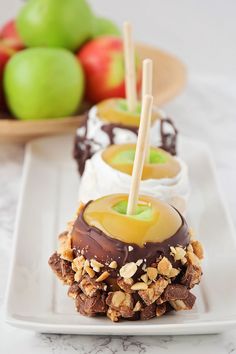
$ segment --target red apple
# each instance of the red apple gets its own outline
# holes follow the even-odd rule
[[[77,54],[77,56],[84,69],[86,80],[86,99],[92,103],[96,103],[105,99],[115,97],[125,97],[125,75],[123,49],[123,42],[121,38],[112,36],[102,36],[91,41],[85,44]],[[137,88],[139,91],[141,84],[141,67],[137,59]]]
[[[6,64],[11,57],[15,52],[15,50],[7,46],[5,43],[1,42],[0,43],[0,111],[2,111],[6,109],[6,105],[4,96],[3,87],[3,81],[4,69]]]
[[[16,50],[21,50],[25,48],[25,47],[22,40],[21,39],[17,30],[15,21],[14,19],[9,21],[2,27],[2,28],[0,32],[0,36],[3,42],[7,44],[10,47]]]

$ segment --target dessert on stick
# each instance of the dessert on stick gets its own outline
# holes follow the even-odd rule
[[[85,203],[90,200],[99,198],[104,195],[117,192],[128,193],[133,167],[136,144],[120,144],[118,145],[112,145],[96,153],[91,159],[87,161],[83,176],[81,177],[79,189],[79,200]],[[140,187],[141,193],[147,195],[157,198],[169,203],[177,208],[181,213],[185,213],[190,192],[188,173],[188,168],[184,161],[177,157],[171,155],[162,149],[151,146],[149,149],[149,161],[145,160]]]
[[[134,161],[136,145],[129,143],[123,144],[111,145],[102,150],[100,150],[96,153],[86,162],[84,172],[81,178],[79,192],[79,200],[85,203],[90,200],[95,199],[107,194],[119,192],[128,193],[130,184]],[[188,170],[186,164],[179,158],[173,156],[162,149],[150,145],[150,129],[151,117],[149,121],[148,133],[145,150],[146,152],[140,187],[141,193],[159,198],[175,206],[179,211],[184,212],[186,208],[189,192]],[[143,96],[152,92],[152,61],[146,58],[143,62]]]
[[[102,197],[79,207],[75,220],[69,224],[68,230],[59,236],[59,249],[49,258],[49,264],[56,275],[63,283],[69,286],[68,294],[75,302],[76,310],[81,314],[87,316],[105,315],[114,322],[121,320],[147,320],[155,317],[159,317],[170,311],[191,310],[194,305],[196,298],[191,289],[200,282],[202,272],[200,263],[203,256],[203,250],[200,242],[192,239],[192,233],[182,215],[173,207],[157,199],[147,196],[139,195],[140,183],[146,152],[148,132],[151,116],[152,96],[145,96],[143,100],[141,119],[129,194],[115,194]]]
[[[137,98],[136,79],[136,72],[134,44],[131,25],[128,23],[124,23],[124,48],[126,99],[120,98],[109,98],[99,103],[91,108],[85,118],[81,127],[77,130],[74,147],[74,156],[77,162],[80,175],[83,174],[85,163],[94,153],[111,144],[130,143],[136,143],[137,139],[139,123],[140,123],[141,103]],[[150,140],[153,145],[162,147],[173,155],[176,155],[176,138],[177,132],[171,120],[166,117],[164,113],[155,107],[153,107],[151,123]],[[142,91],[146,90],[144,82]]]

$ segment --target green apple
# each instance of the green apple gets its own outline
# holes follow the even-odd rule
[[[144,204],[138,204],[136,207],[136,209],[135,214],[130,216],[130,217],[135,218],[139,220],[151,220],[152,218],[152,208],[150,205]],[[122,200],[112,207],[113,209],[114,210],[120,214],[126,215],[127,213],[128,200]]]
[[[130,149],[118,151],[116,155],[113,157],[112,162],[112,163],[117,164],[133,164],[135,156],[135,148],[128,148]],[[150,149],[149,159],[149,163],[152,164],[161,164],[166,163],[168,159],[166,155],[158,150],[153,148]]]
[[[106,18],[102,17],[94,17],[93,24],[93,38],[94,38],[105,35],[109,35],[120,36],[121,34],[120,30],[116,24],[110,20]]]
[[[22,51],[13,56],[6,66],[4,77],[4,86],[7,100],[10,110],[17,118],[25,120],[31,120],[61,117],[71,115],[77,110],[82,98],[84,90],[84,75],[81,66],[72,53],[64,49],[52,48],[30,48]]]
[[[62,47],[74,51],[80,47],[84,42],[92,36],[93,18],[94,18],[91,9],[85,0],[28,0],[17,17],[17,28],[24,43],[29,47]]]
[[[128,104],[126,99],[117,99],[116,104],[116,109],[120,111],[124,112],[128,114],[130,113],[129,111]],[[134,114],[135,114],[140,116],[141,112],[141,103],[139,100],[134,111],[134,112],[131,113]]]

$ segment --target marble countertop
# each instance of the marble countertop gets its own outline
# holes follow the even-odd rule
[[[45,354],[76,353],[88,354],[93,353],[157,353],[193,353],[207,352],[217,354],[236,353],[236,329],[227,333],[217,335],[191,336],[147,336],[127,337],[97,336],[80,336],[37,334],[32,332],[14,328],[5,324],[3,320],[3,307],[12,239],[15,215],[20,187],[24,150],[22,145],[2,145],[0,147],[0,227],[1,241],[0,250],[1,254],[0,263],[0,352],[6,354],[22,353],[26,354],[35,353]],[[181,133],[208,142],[213,154],[218,173],[220,184],[226,199],[230,206],[230,210],[236,210],[236,190],[235,186],[236,174],[236,120],[234,104],[236,100],[236,82],[225,77],[210,77],[192,76],[185,92],[165,107],[167,113],[174,118]],[[236,213],[231,214],[236,226]]]

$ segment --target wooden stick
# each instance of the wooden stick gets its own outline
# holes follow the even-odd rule
[[[131,112],[135,111],[137,104],[136,78],[135,57],[134,40],[133,42],[132,28],[131,24],[127,22],[125,22],[123,26],[124,46],[125,68],[125,77],[126,95],[128,106],[128,110]]]
[[[141,114],[139,131],[138,136],[132,174],[131,180],[131,184],[128,201],[127,211],[127,215],[131,215],[135,214],[136,208],[138,201],[139,189],[143,170],[145,155],[146,140],[147,140],[150,127],[150,122],[151,118],[153,101],[153,97],[149,95],[144,95],[142,103],[142,110]]]
[[[144,96],[147,95],[152,95],[153,75],[153,63],[151,59],[146,59],[143,61],[142,70],[142,98],[146,97]],[[150,134],[149,134],[147,139],[146,140],[147,145],[145,149],[146,152],[145,157],[145,163],[149,163],[150,157]],[[147,129],[150,131],[150,128]],[[151,125],[151,121],[150,119],[150,123]]]
[[[143,59],[142,70],[142,98],[146,95],[152,95],[153,76],[153,61],[150,59],[145,59],[144,61]]]

